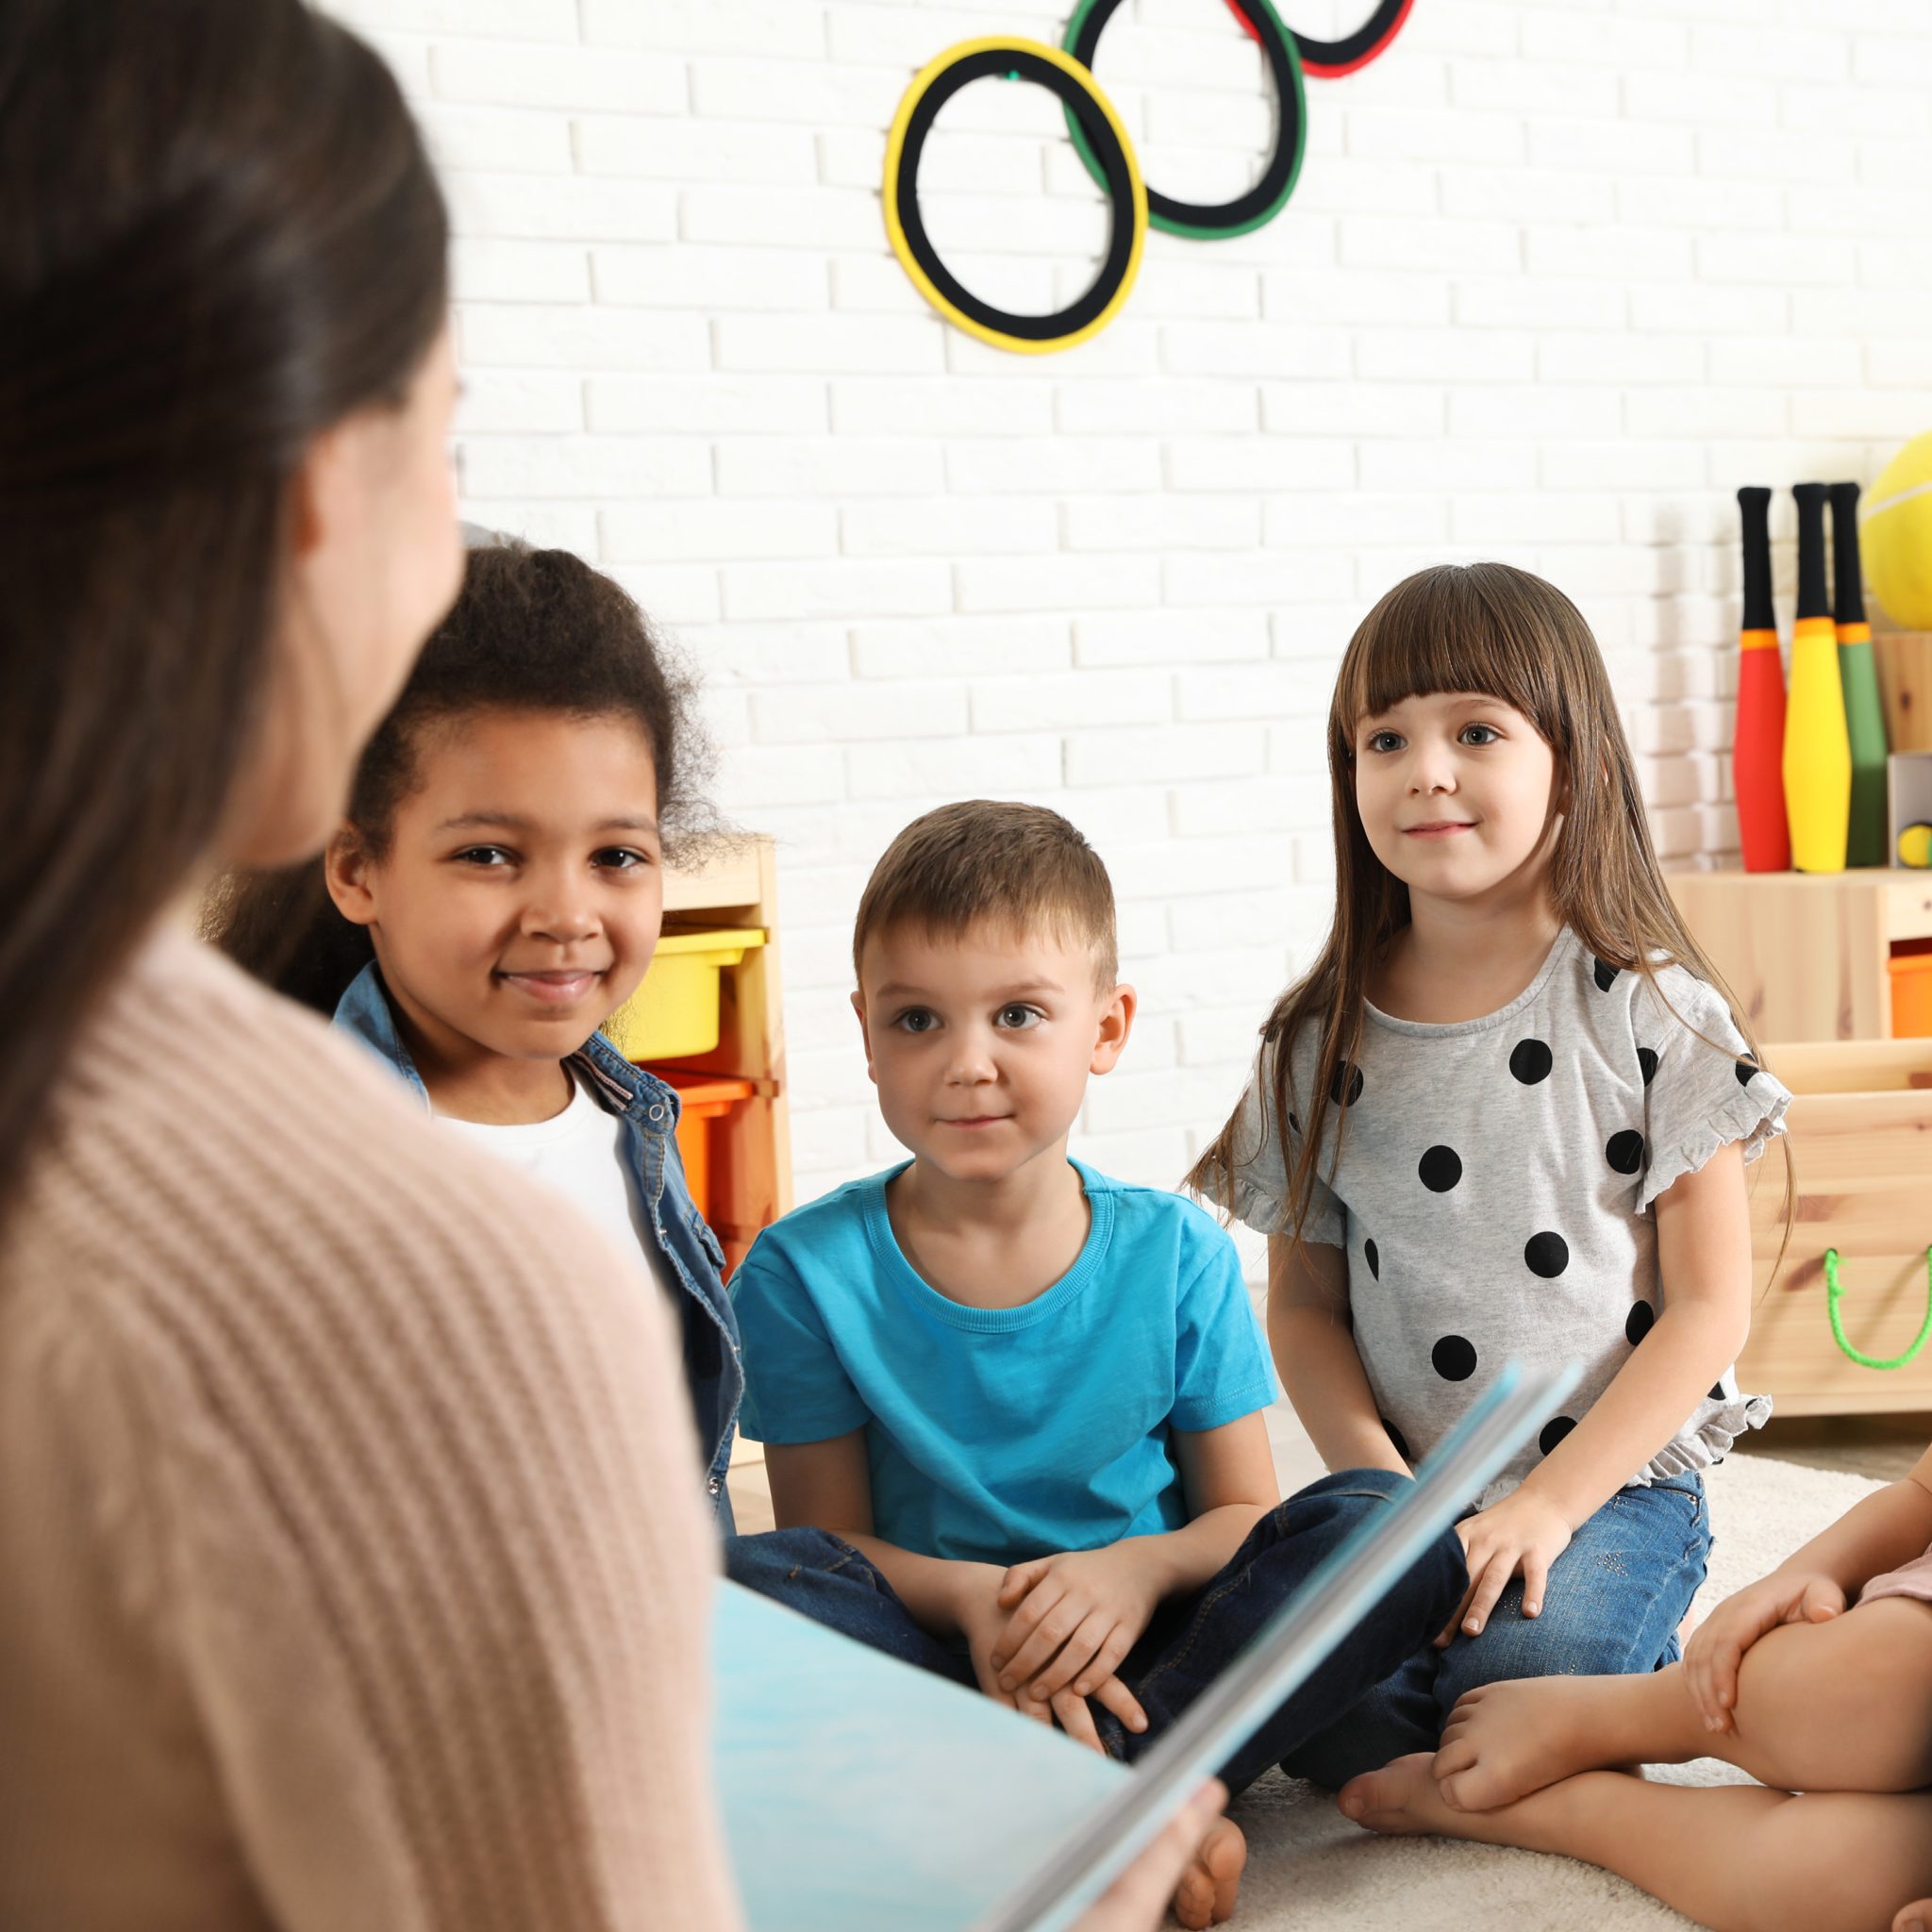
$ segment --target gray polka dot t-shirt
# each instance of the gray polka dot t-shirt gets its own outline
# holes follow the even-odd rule
[[[1582,1363],[1582,1382],[1482,1498],[1486,1507],[1517,1486],[1600,1396],[1652,1327],[1661,1304],[1652,1201],[1731,1141],[1753,1161],[1781,1127],[1789,1092],[1750,1060],[1721,996],[1680,966],[1661,967],[1655,991],[1641,974],[1610,968],[1565,930],[1530,987],[1499,1012],[1452,1024],[1408,1022],[1368,1007],[1357,1064],[1342,1070],[1333,1096],[1347,1108],[1339,1167],[1335,1166],[1336,1107],[1327,1109],[1305,1239],[1345,1248],[1355,1339],[1383,1419],[1404,1456],[1420,1460],[1444,1436],[1505,1360]],[[1273,1125],[1271,1049],[1265,1048],[1241,1106],[1233,1213],[1263,1234],[1289,1233],[1289,1162]],[[1640,1484],[1707,1466],[1771,1413],[1769,1398],[1741,1393],[1729,1368],[1673,1438],[1630,1481]],[[1305,1026],[1291,1054],[1291,1158],[1319,1045]]]

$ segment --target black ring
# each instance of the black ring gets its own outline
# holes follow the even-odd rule
[[[1277,103],[1276,143],[1258,183],[1241,197],[1219,205],[1185,203],[1158,192],[1149,182],[1146,190],[1150,223],[1163,230],[1206,239],[1236,235],[1260,226],[1275,215],[1293,190],[1307,138],[1300,60],[1292,42],[1269,4],[1241,9],[1269,63]],[[1122,0],[1091,0],[1077,14],[1065,49],[1091,71],[1103,30]]]
[[[897,184],[898,219],[909,252],[922,270],[951,304],[980,325],[1026,341],[1048,341],[1074,333],[1098,318],[1124,283],[1132,265],[1135,227],[1132,177],[1124,149],[1089,95],[1067,72],[1018,47],[985,49],[965,58],[930,82],[908,120],[899,158]],[[1097,278],[1073,305],[1049,315],[1018,315],[997,308],[968,291],[941,261],[924,228],[917,199],[917,171],[921,150],[940,109],[955,94],[974,79],[991,76],[1029,80],[1053,92],[1078,122],[1102,167],[1112,211],[1108,246]]]

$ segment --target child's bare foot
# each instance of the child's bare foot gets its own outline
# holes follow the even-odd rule
[[[1625,1768],[1645,1754],[1631,1733],[1643,1679],[1609,1677],[1545,1677],[1495,1683],[1466,1693],[1454,1707],[1430,1767],[1444,1805],[1461,1811],[1488,1811],[1584,1770]]]
[[[1209,1829],[1174,1895],[1173,1912],[1182,1925],[1195,1932],[1228,1920],[1234,1913],[1239,1885],[1246,1862],[1247,1849],[1243,1834],[1231,1821],[1222,1818]]]
[[[1491,1821],[1483,1814],[1461,1811],[1446,1803],[1432,1770],[1430,1754],[1422,1753],[1397,1758],[1375,1772],[1360,1774],[1343,1786],[1337,1799],[1342,1813],[1371,1831],[1386,1835],[1429,1835],[1481,1839],[1491,1838]]]

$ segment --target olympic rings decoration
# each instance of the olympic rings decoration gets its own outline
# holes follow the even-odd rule
[[[1314,42],[1284,26],[1271,0],[1226,0],[1231,11],[1261,47],[1274,85],[1278,109],[1275,145],[1257,185],[1218,206],[1180,202],[1145,188],[1127,131],[1091,71],[1091,56],[1120,0],[1076,0],[1063,51],[1025,38],[984,37],[957,43],[920,70],[899,104],[888,139],[883,183],[884,214],[889,242],[919,291],[944,318],[989,344],[1016,352],[1045,353],[1072,347],[1104,329],[1124,305],[1138,272],[1149,225],[1192,239],[1223,239],[1259,229],[1285,207],[1297,182],[1307,139],[1303,71],[1330,78],[1355,71],[1384,53],[1407,17],[1414,0],[1377,0],[1364,27],[1335,42]],[[1108,247],[1095,279],[1074,302],[1049,315],[1030,315],[1003,310],[968,291],[941,261],[925,228],[918,200],[918,168],[924,142],[942,106],[972,81],[985,77],[1024,80],[1046,88],[1060,100],[1074,145],[1088,171],[1107,192],[1111,216]]]
[[[1126,131],[1086,67],[1061,51],[1026,39],[992,37],[958,43],[923,69],[902,100],[889,138],[884,180],[885,220],[892,246],[924,297],[954,324],[995,346],[1031,354],[1072,347],[1104,328],[1125,300],[1140,264],[1148,220],[1147,195]],[[927,235],[917,205],[917,167],[923,145],[941,107],[970,81],[990,75],[1030,80],[1054,92],[1082,130],[1096,159],[1091,162],[1108,190],[1112,214],[1108,252],[1094,283],[1070,307],[1048,316],[1030,316],[1003,311],[974,295],[943,266]]]
[[[1323,78],[1338,78],[1360,69],[1384,52],[1406,22],[1414,0],[1379,0],[1367,23],[1357,31],[1333,42],[1321,42],[1297,32],[1293,35],[1305,74]],[[1258,41],[1262,37],[1246,10],[1245,0],[1225,0],[1228,7],[1249,35]]]
[[[1242,0],[1246,10],[1236,9],[1260,44],[1271,70],[1278,107],[1275,146],[1258,184],[1237,199],[1216,206],[1183,203],[1149,189],[1149,223],[1163,231],[1195,239],[1217,240],[1249,232],[1269,223],[1291,196],[1301,166],[1306,141],[1306,109],[1297,48],[1269,0]],[[1064,42],[1067,51],[1090,70],[1103,30],[1122,0],[1078,0]],[[1096,181],[1105,181],[1096,158],[1083,139],[1078,122],[1070,110],[1067,124],[1076,150]]]

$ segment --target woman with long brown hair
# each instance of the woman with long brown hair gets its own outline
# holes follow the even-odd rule
[[[218,865],[284,865],[315,854],[341,820],[356,757],[458,586],[460,564],[445,441],[453,399],[442,200],[392,77],[364,44],[294,0],[12,0],[0,13],[0,1916],[8,1932],[366,1927],[434,1932],[735,1924],[707,1751],[705,1624],[716,1543],[704,1516],[666,1312],[636,1267],[536,1186],[437,1136],[374,1066],[191,938],[198,890]],[[1150,1924],[1207,1821],[1197,1804],[1089,1922],[1089,1932]]]
[[[1327,724],[1337,879],[1335,921],[1318,958],[1269,1016],[1254,1081],[1189,1180],[1270,1239],[1269,1334],[1286,1391],[1329,1467],[1407,1468],[1432,1449],[1507,1358],[1581,1363],[1579,1387],[1460,1524],[1469,1589],[1451,1626],[1288,1767],[1335,1785],[1403,1753],[1432,1748],[1459,1694],[1503,1677],[1649,1671],[1672,1660],[1710,1539],[1700,1473],[1769,1413],[1769,1401],[1740,1389],[1732,1366],[1748,1326],[1752,1275],[1743,1166],[1780,1127],[1788,1094],[1757,1061],[1746,1028],[1672,908],[1601,654],[1575,606],[1544,580],[1500,563],[1425,569],[1389,591],[1359,626],[1342,659]]]
[[[259,989],[188,937],[196,885],[214,863],[281,864],[316,850],[340,817],[353,758],[457,588],[461,561],[445,441],[453,400],[442,199],[391,75],[359,41],[291,0],[22,0],[0,14],[0,779],[10,834],[0,858],[0,1924],[43,1928],[730,1924],[735,1912],[708,1790],[702,1680],[709,1536],[699,1504],[662,1310],[588,1229],[517,1180],[439,1142],[314,1020]]]

